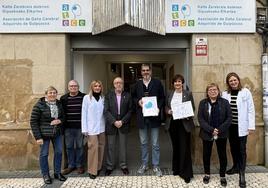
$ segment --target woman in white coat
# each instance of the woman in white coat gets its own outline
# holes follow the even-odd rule
[[[246,187],[245,175],[246,161],[246,150],[247,136],[255,130],[255,112],[253,100],[251,93],[247,88],[243,88],[241,84],[239,76],[236,73],[232,72],[226,76],[227,91],[222,92],[222,97],[228,100],[230,104],[232,112],[232,123],[229,129],[229,139],[232,157],[233,159],[233,167],[225,173],[230,175],[232,174],[239,173],[239,187]]]
[[[87,136],[88,142],[88,171],[90,179],[95,179],[99,173],[101,169],[103,160],[105,141],[105,121],[103,113],[104,109],[104,98],[102,94],[103,87],[101,81],[95,80],[91,82],[89,90],[89,94],[84,97],[82,105],[82,133]]]

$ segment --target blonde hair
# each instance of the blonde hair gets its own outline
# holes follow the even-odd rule
[[[91,98],[93,95],[93,88],[95,84],[100,84],[101,88],[100,96],[101,95],[102,97],[103,89],[103,85],[101,81],[99,80],[94,80],[90,83],[89,90],[89,97]]]
[[[208,90],[212,87],[216,87],[219,93],[218,96],[220,96],[220,90],[218,84],[215,83],[211,83],[207,85],[206,90],[206,97],[209,98],[208,94]]]
[[[53,86],[50,86],[46,88],[45,93],[47,96],[48,91],[56,91],[56,93],[58,93],[57,89]]]

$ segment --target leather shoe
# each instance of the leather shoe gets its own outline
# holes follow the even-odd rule
[[[66,181],[67,178],[65,177],[60,173],[58,174],[54,174],[54,178],[59,180],[60,181]]]
[[[232,168],[226,171],[226,174],[230,175],[237,174],[239,172],[237,168],[236,167],[232,167]]]
[[[64,175],[66,175],[70,173],[76,169],[74,168],[69,168],[69,167],[65,169],[62,171],[63,176]]]
[[[96,179],[96,175],[91,174],[89,173],[90,180],[91,179]]]
[[[50,176],[48,175],[44,175],[43,178],[45,184],[52,184],[52,180]]]
[[[112,170],[108,169],[106,169],[105,174],[105,176],[109,176],[112,172]]]
[[[227,185],[227,181],[225,177],[221,177],[220,180],[220,182],[221,186],[226,187]]]
[[[78,169],[77,167],[77,173],[80,174],[84,174],[84,172],[85,172],[83,167],[79,167]]]
[[[122,171],[124,175],[128,175],[129,173],[129,172],[128,168],[121,168],[121,172]]]
[[[205,175],[203,179],[203,183],[206,184],[208,184],[210,180],[210,176],[206,175]]]
[[[188,183],[186,184],[190,183],[190,178],[186,178],[184,179],[185,183]]]

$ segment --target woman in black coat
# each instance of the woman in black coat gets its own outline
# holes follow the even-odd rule
[[[231,110],[230,106],[228,101],[220,96],[220,91],[218,85],[214,83],[210,83],[206,89],[206,93],[207,97],[200,101],[198,113],[198,119],[200,126],[200,136],[203,141],[203,162],[205,174],[203,181],[206,184],[208,184],[210,179],[210,161],[213,143],[215,141],[216,143],[218,155],[220,163],[220,182],[222,186],[227,186],[227,182],[225,176],[225,174],[227,163],[226,146],[228,133],[228,129],[231,124],[232,117]]]
[[[64,182],[66,179],[61,173],[62,149],[62,136],[61,138],[62,130],[61,132],[62,123],[64,120],[63,108],[59,100],[57,100],[57,90],[53,86],[49,86],[45,92],[45,97],[40,98],[38,102],[34,106],[32,111],[30,123],[32,130],[34,136],[38,145],[40,145],[40,152],[39,159],[41,171],[45,184],[51,184],[52,180],[49,173],[49,166],[48,161],[49,147],[50,141],[52,142],[54,151],[54,178]]]
[[[183,75],[175,75],[172,81],[173,86],[174,90],[168,94],[166,104],[166,110],[167,118],[166,125],[169,129],[169,131],[172,143],[173,152],[172,165],[173,175],[178,175],[184,179],[185,183],[189,183],[193,176],[193,172],[191,156],[191,132],[194,127],[193,117],[189,117],[180,119],[173,118],[173,111],[176,106],[184,102],[190,101],[194,112],[194,102],[193,97],[191,92],[183,89],[184,79]]]

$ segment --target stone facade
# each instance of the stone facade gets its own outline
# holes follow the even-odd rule
[[[199,35],[195,34],[192,38],[192,88],[196,104],[196,107],[199,103],[199,101],[205,97],[205,89],[207,85],[212,82],[217,83],[222,91],[226,89],[225,79],[227,74],[230,72],[236,72],[241,78],[242,85],[248,88],[252,93],[254,101],[256,113],[256,130],[254,134],[249,136],[247,145],[248,159],[249,164],[264,164],[264,125],[262,117],[262,81],[261,62],[262,44],[261,37],[257,34],[215,34]],[[208,56],[195,56],[195,44],[196,38],[203,38],[204,36],[208,41]],[[194,138],[194,148],[199,148],[203,145],[201,141],[198,137],[199,128],[197,126]],[[200,164],[202,159],[202,149],[194,149],[195,155],[200,157],[195,157],[195,163]],[[216,148],[213,154],[213,161],[217,160]],[[229,153],[229,158],[231,162],[230,152]]]
[[[69,80],[70,71],[69,54],[69,40],[67,36],[63,34],[17,34],[11,35],[3,33],[0,37],[0,83],[1,87],[0,94],[0,164],[0,170],[23,169],[29,169],[38,167],[38,148],[30,130],[29,121],[31,110],[37,99],[44,95],[44,89],[50,85],[56,86],[60,94],[65,93],[65,84],[67,79]]]
[[[34,169],[38,168],[38,153],[39,149],[35,142],[29,127],[29,120],[32,107],[38,98],[44,95],[44,89],[49,85],[55,86],[58,90],[60,95],[64,93],[66,84],[70,77],[71,68],[70,63],[70,41],[68,35],[60,34],[2,34],[0,37],[0,82],[1,87],[0,96],[0,170],[25,169]],[[192,68],[192,88],[194,95],[196,107],[198,107],[199,102],[204,96],[204,91],[207,84],[211,82],[215,82],[219,84],[221,89],[225,90],[225,77],[228,72],[235,71],[241,76],[243,85],[249,88],[253,94],[256,111],[256,131],[253,135],[249,136],[248,143],[248,164],[264,164],[264,139],[262,113],[262,99],[261,66],[260,61],[262,49],[262,44],[261,37],[257,34],[212,34],[200,35],[194,34],[192,37],[192,56],[191,60]],[[198,136],[199,131],[199,127],[196,127],[193,137],[193,159],[195,164],[202,164],[202,155],[201,140]],[[195,56],[195,39],[198,37],[206,37],[208,40],[208,56],[200,57]],[[213,163],[218,163],[216,154],[214,149],[213,156]]]

